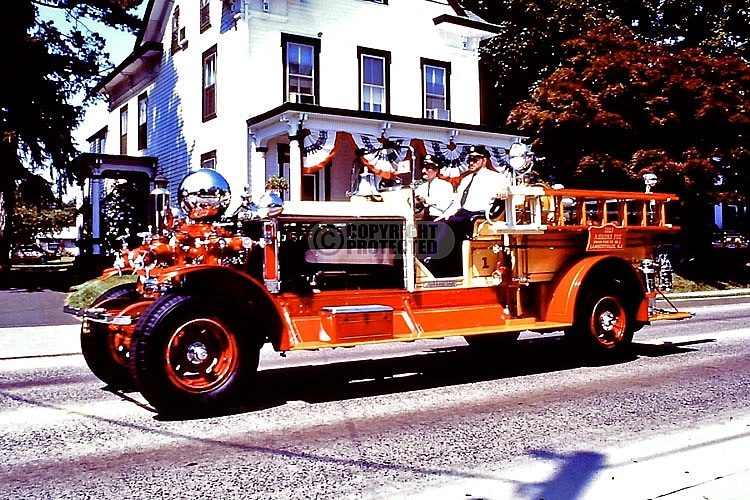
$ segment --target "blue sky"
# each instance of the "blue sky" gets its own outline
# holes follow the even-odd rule
[[[105,38],[107,46],[107,50],[110,54],[111,62],[116,66],[126,58],[132,50],[135,40],[135,36],[90,20],[85,20],[83,32],[86,28],[97,32]],[[58,9],[42,6],[38,6],[41,19],[52,20],[60,30],[65,31],[70,24],[64,19],[64,13]],[[144,0],[140,7],[134,13],[141,18],[149,0]]]
[[[90,20],[85,20],[81,30],[89,29],[98,33],[106,39],[106,49],[109,53],[112,65],[116,67],[132,52],[136,36]],[[80,151],[88,151],[88,145],[85,140],[106,124],[107,108],[106,103],[100,101],[96,104],[87,108],[85,120],[79,128],[72,133]],[[66,31],[70,25],[65,19],[64,12],[53,8],[39,6],[39,14],[41,19],[54,21],[55,25],[62,31]],[[142,17],[149,0],[144,0],[140,7],[134,12],[137,16]]]
[[[115,68],[132,52],[136,36],[86,19],[84,26],[89,29],[97,32],[105,38],[107,51],[110,55],[110,60]],[[86,140],[105,125],[108,111],[106,103],[102,101],[86,109],[86,118],[80,127],[73,132],[73,137],[77,144],[79,151],[84,152],[88,151],[88,144]],[[63,12],[58,9],[51,8],[38,5],[40,18],[44,20],[52,20],[61,31],[66,31],[70,25],[65,19]],[[136,15],[142,17],[149,0],[144,0],[142,4],[136,11]],[[77,196],[77,193],[68,193],[68,196]]]

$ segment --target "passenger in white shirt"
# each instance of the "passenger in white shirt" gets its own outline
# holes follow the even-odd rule
[[[455,203],[455,194],[451,183],[439,177],[440,170],[442,166],[441,160],[437,157],[427,154],[422,161],[423,166],[422,171],[424,182],[417,187],[415,191],[415,199],[424,207],[422,212],[424,220],[433,220],[443,216]]]

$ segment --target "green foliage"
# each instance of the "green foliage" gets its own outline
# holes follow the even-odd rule
[[[138,275],[128,274],[120,276],[115,275],[105,278],[95,278],[71,288],[71,292],[66,300],[66,305],[75,308],[83,308],[88,307],[100,296],[109,289],[117,285],[127,283],[136,283]]]
[[[496,125],[502,125],[516,102],[526,99],[541,81],[553,73],[566,56],[565,42],[608,22],[618,22],[630,28],[637,40],[661,45],[673,54],[689,48],[700,48],[703,54],[718,57],[734,55],[747,62],[750,33],[750,10],[745,2],[730,0],[638,0],[625,2],[614,0],[571,0],[563,2],[544,0],[463,0],[465,7],[500,27],[500,32],[482,47],[483,70],[487,73],[489,83],[485,90],[490,92],[486,105],[488,120]]]
[[[267,179],[265,187],[266,189],[270,189],[277,190],[280,192],[286,191],[289,187],[288,181],[284,177],[280,175],[272,175]]]
[[[91,19],[124,29],[135,30],[137,19],[127,12],[138,6],[142,0],[6,0],[0,22],[0,46],[8,48],[4,56],[4,67],[11,68],[0,82],[0,190],[3,194],[6,217],[6,228],[0,228],[4,236],[13,234],[15,202],[13,198],[18,183],[34,178],[34,169],[51,167],[58,172],[58,178],[61,183],[72,180],[72,174],[66,170],[68,163],[77,153],[71,134],[82,120],[83,107],[72,103],[76,95],[87,95],[111,65],[104,49],[104,39],[98,34],[87,30],[85,20]],[[63,32],[52,22],[41,19],[37,5],[62,10],[73,27]],[[0,238],[0,260],[7,252],[8,238]]]
[[[76,208],[73,204],[54,206],[42,206],[21,201],[17,203],[13,216],[14,238],[14,242],[28,242],[32,241],[39,236],[52,236],[52,234],[64,228],[75,224],[76,214]]]
[[[140,242],[136,233],[146,228],[139,228],[139,222],[146,220],[145,206],[147,206],[148,186],[130,179],[117,182],[105,195],[102,200],[103,235],[105,248],[109,250],[119,250],[122,245],[122,237],[129,235],[128,243],[132,245]]]
[[[713,58],[693,47],[672,54],[670,47],[640,42],[631,30],[618,23],[607,23],[563,44],[567,56],[550,76],[539,84],[529,100],[521,103],[511,112],[509,123],[536,136],[535,151],[548,159],[541,170],[556,181],[581,187],[619,188],[642,186],[641,175],[646,172],[657,173],[662,190],[675,191],[683,197],[702,197],[719,201],[729,192],[739,200],[747,198],[750,175],[747,144],[750,121],[748,98],[750,94],[750,67],[738,57]],[[722,185],[715,186],[721,175]]]

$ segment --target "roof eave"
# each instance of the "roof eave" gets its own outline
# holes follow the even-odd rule
[[[433,18],[434,24],[440,28],[444,28],[450,31],[459,32],[465,35],[485,39],[490,38],[500,32],[501,27],[497,25],[483,21],[470,19],[463,17],[446,14]]]
[[[92,90],[92,94],[96,94],[107,93],[109,88],[115,87],[125,79],[128,78],[127,73],[136,71],[140,66],[142,61],[158,54],[160,56],[163,50],[162,44],[157,42],[148,42],[136,47],[132,53],[116,68],[99,82]]]

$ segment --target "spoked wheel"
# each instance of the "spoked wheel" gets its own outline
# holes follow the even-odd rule
[[[88,320],[83,320],[80,337],[82,353],[89,368],[99,379],[113,389],[131,389],[134,385],[129,363],[130,355],[131,333],[119,326],[99,323]],[[113,287],[105,292],[93,302],[92,307],[106,306],[106,302],[116,299],[128,299],[137,300],[139,296],[133,283],[127,283]]]
[[[577,308],[575,323],[572,330],[568,334],[574,340],[595,353],[602,354],[608,353],[613,354],[623,353],[631,347],[634,330],[634,324],[622,298],[618,284],[613,282],[605,286],[596,287],[590,290]]]
[[[248,329],[240,318],[238,306],[220,302],[212,298],[177,295],[165,295],[156,300],[144,313],[136,326],[135,340],[131,350],[136,383],[143,396],[161,413],[177,415],[214,412],[233,402],[251,380],[257,369],[259,358],[260,341],[251,339]]]

